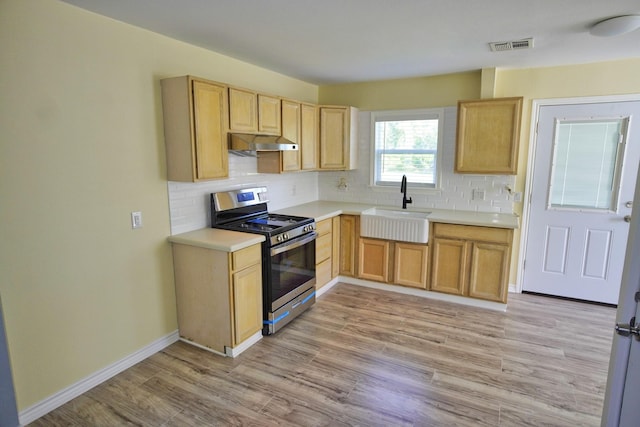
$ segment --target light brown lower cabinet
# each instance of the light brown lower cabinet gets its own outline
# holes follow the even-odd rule
[[[316,223],[316,231],[318,235],[315,242],[316,248],[316,289],[319,289],[326,284],[332,279],[332,254],[333,246],[332,219],[327,219]]]
[[[427,285],[428,259],[428,246],[424,244],[419,244],[368,238],[359,238],[359,278],[425,289]]]
[[[339,258],[340,262],[339,267],[339,274],[344,276],[357,277],[358,257],[358,252],[360,229],[359,215],[340,215],[340,239]]]
[[[179,333],[182,338],[222,353],[226,353],[226,348],[234,348],[262,329],[262,288],[261,245],[256,244],[232,253],[183,244],[173,243],[172,249],[173,253]]]
[[[339,270],[340,222],[340,216],[316,222],[316,230],[318,234],[316,241],[316,289],[319,289],[328,283],[339,274]]]
[[[340,255],[341,233],[341,225],[340,216],[332,217],[332,259],[331,272],[332,278],[337,277],[340,273]]]
[[[427,285],[428,271],[428,246],[424,244],[409,243],[403,242],[395,242],[394,269],[394,277],[393,282],[396,284],[426,289]]]
[[[513,234],[513,230],[500,228],[434,223],[431,230],[432,240],[432,250],[430,290],[435,291],[505,303],[507,299],[509,272]]]
[[[358,278],[384,282],[389,282],[389,258],[390,241],[368,238],[359,238],[359,264],[358,269],[359,273]]]

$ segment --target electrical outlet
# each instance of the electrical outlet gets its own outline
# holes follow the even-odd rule
[[[134,229],[141,228],[142,226],[142,213],[139,211],[135,212],[131,212],[131,220],[132,228]]]
[[[485,190],[481,189],[473,189],[472,196],[472,200],[485,200]]]
[[[515,192],[513,193],[514,197],[514,202],[522,202],[522,192]]]
[[[291,194],[292,196],[296,196],[297,192],[297,188],[295,184],[292,185]]]

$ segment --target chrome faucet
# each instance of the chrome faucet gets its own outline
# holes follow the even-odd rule
[[[406,209],[407,208],[407,204],[411,204],[412,202],[412,198],[410,197],[407,199],[406,195],[407,191],[407,180],[406,175],[403,175],[401,183],[401,187],[400,190],[403,194],[402,209]]]

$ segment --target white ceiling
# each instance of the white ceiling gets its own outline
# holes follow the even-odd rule
[[[640,57],[640,30],[614,37],[596,37],[589,34],[589,28],[596,22],[618,15],[640,14],[640,0],[62,0],[88,10],[247,62],[316,84],[377,80],[435,75],[488,68],[520,68],[574,64]],[[488,42],[515,40],[534,37],[534,49],[491,53]]]

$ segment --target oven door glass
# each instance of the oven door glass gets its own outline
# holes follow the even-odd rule
[[[271,287],[272,307],[276,308],[285,303],[290,299],[297,295],[294,291],[299,287],[306,284],[311,281],[315,285],[315,241],[316,233],[314,232],[300,237],[284,244],[271,248]]]

